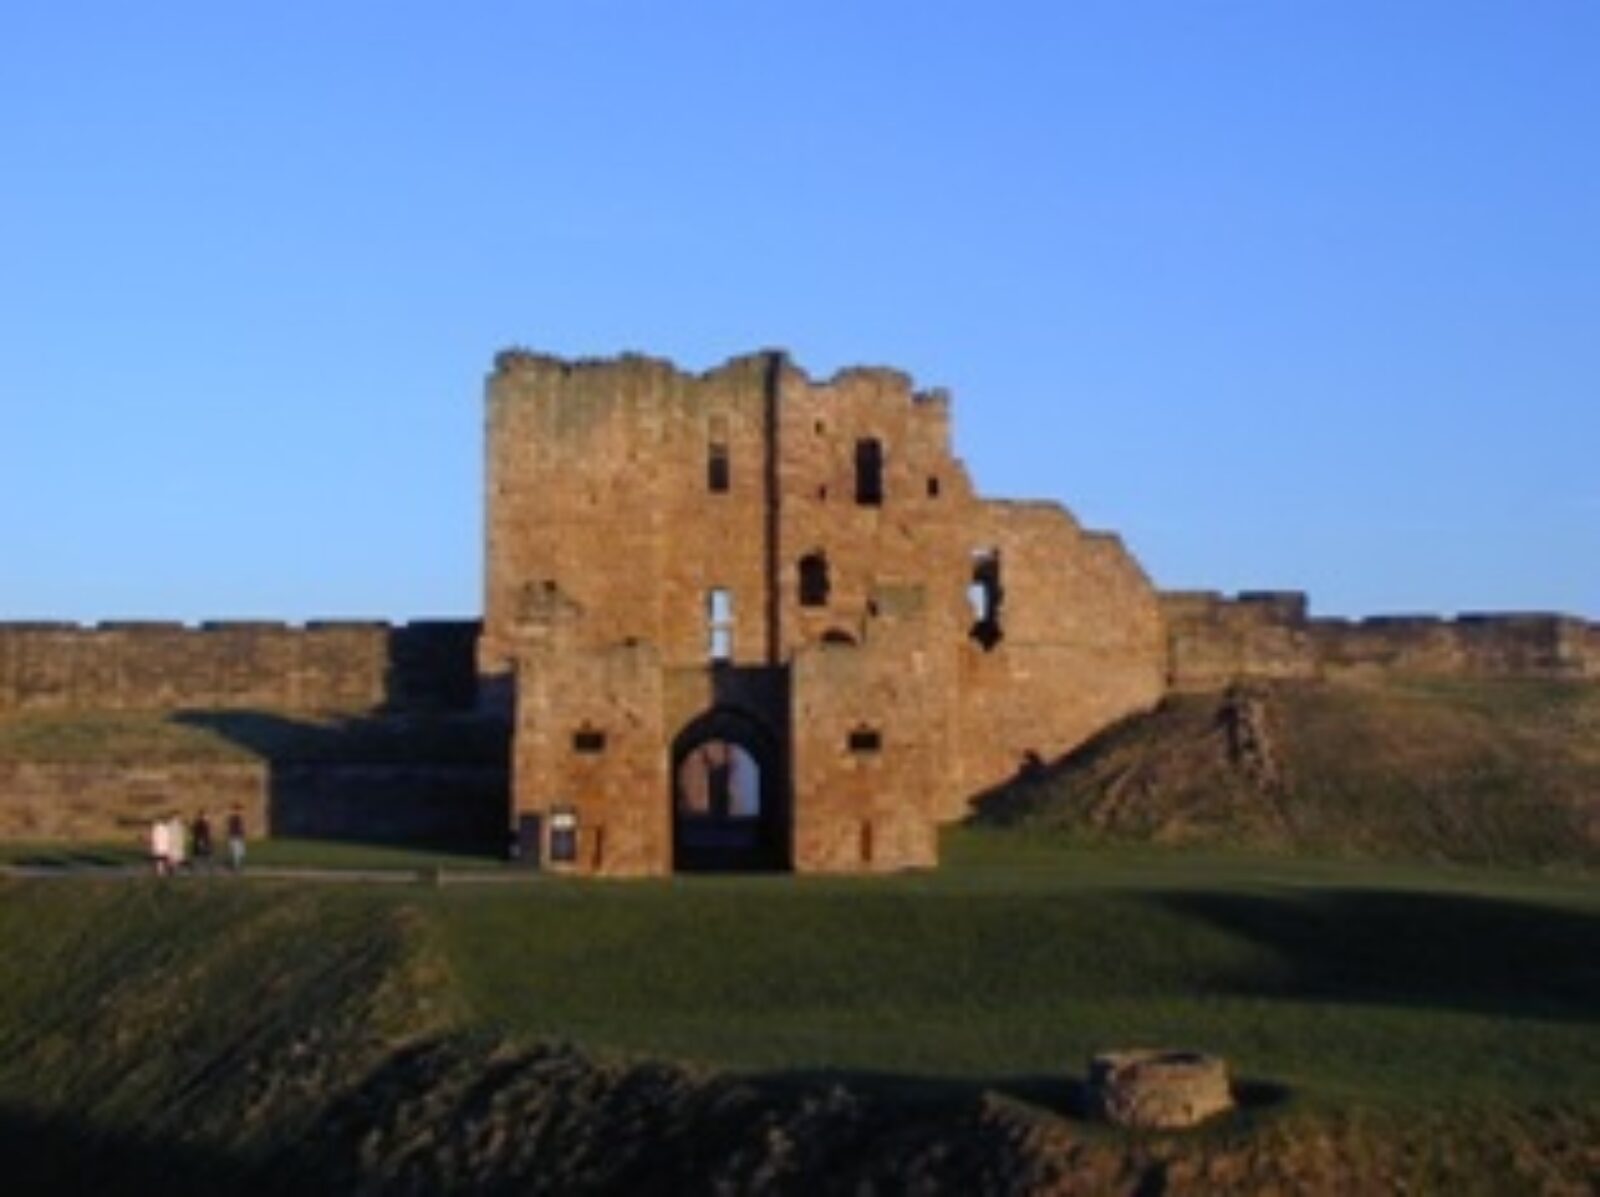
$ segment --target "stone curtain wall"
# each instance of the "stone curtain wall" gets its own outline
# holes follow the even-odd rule
[[[1306,595],[1296,592],[1245,592],[1233,599],[1213,592],[1169,592],[1160,596],[1168,632],[1170,685],[1185,690],[1220,687],[1239,679],[1332,679],[1379,675],[1497,678],[1600,679],[1600,625],[1558,614],[1469,614],[1450,620],[1424,616],[1375,617],[1357,621],[1308,618]]]
[[[460,766],[330,764],[279,766],[268,763],[0,762],[0,838],[22,842],[75,842],[144,844],[150,820],[175,813],[190,821],[201,809],[210,812],[220,843],[223,815],[236,804],[243,811],[251,838],[283,836],[456,847],[497,844],[505,823],[506,782],[504,769]]]
[[[68,624],[0,624],[0,711],[151,710],[183,709],[304,711],[427,710],[469,710],[477,700],[474,649],[479,624],[465,621],[429,621],[396,626],[380,623],[314,623],[299,627],[278,623],[213,623],[192,627],[174,623],[108,623],[90,627]]]
[[[265,763],[160,763],[98,762],[76,763],[26,762],[0,764],[0,838],[23,842],[68,841],[144,845],[151,820],[176,813],[189,821],[201,808],[210,812],[221,844],[221,816],[235,804],[243,811],[251,836],[261,836],[269,828],[270,767]]]

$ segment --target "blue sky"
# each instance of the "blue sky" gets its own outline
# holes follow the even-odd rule
[[[1321,613],[1550,608],[1600,615],[1600,6],[1582,0],[1186,3],[438,3],[13,3],[0,7],[0,618],[394,617],[475,614],[481,599],[481,381],[496,348],[519,343],[573,356],[641,349],[699,369],[754,348],[783,345],[815,376],[857,362],[888,363],[955,392],[957,449],[990,495],[1060,498],[1088,524],[1119,531],[1162,587],[1307,588]]]

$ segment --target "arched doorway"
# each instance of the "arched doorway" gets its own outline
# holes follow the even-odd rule
[[[672,750],[673,854],[676,871],[780,871],[788,867],[788,817],[782,755],[775,739],[758,720],[735,710],[720,707],[695,719],[675,739]]]

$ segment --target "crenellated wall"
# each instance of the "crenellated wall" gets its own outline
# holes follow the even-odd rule
[[[455,710],[472,708],[476,698],[475,647],[479,624],[467,621],[425,621],[392,626],[381,622],[319,622],[297,627],[281,623],[223,622],[189,626],[177,623],[127,622],[96,624],[0,623],[0,711],[149,710],[185,709],[302,711]]]
[[[1393,675],[1488,678],[1600,678],[1600,625],[1570,616],[1542,613],[1464,614],[1453,619],[1425,616],[1385,616],[1354,620],[1309,618],[1306,595],[1296,592],[1244,592],[1232,598],[1213,592],[1167,592],[1159,596],[1168,634],[1169,684],[1176,689],[1205,689],[1244,679],[1334,679]]]

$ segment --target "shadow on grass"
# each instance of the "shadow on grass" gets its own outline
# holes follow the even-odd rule
[[[719,1186],[747,1192],[777,1182],[775,1191],[992,1191],[996,1176],[1013,1175],[1027,1149],[1019,1132],[1032,1116],[995,1106],[996,1096],[1081,1123],[1087,1107],[1083,1080],[1065,1075],[956,1080],[854,1072],[796,1072],[750,1075],[692,1073],[668,1064],[602,1065],[570,1047],[543,1045],[511,1053],[489,1040],[446,1038],[401,1049],[324,1107],[307,1134],[258,1159],[162,1135],[105,1130],[78,1119],[0,1107],[0,1151],[7,1194],[307,1194],[364,1191],[573,1191],[656,1193],[705,1191]],[[1235,1088],[1245,1117],[1281,1104],[1289,1094],[1281,1087],[1247,1082]]]
[[[182,1197],[227,1193],[252,1194],[269,1191],[242,1161],[227,1153],[161,1138],[109,1131],[68,1117],[47,1117],[9,1107],[0,1107],[0,1152],[4,1191],[12,1197],[92,1194]]]
[[[1082,1123],[1093,1119],[1090,1087],[1086,1076],[1067,1074],[1010,1075],[985,1078],[943,1078],[854,1070],[799,1070],[749,1075],[746,1079],[769,1093],[796,1096],[838,1085],[856,1094],[901,1109],[935,1110],[970,1105],[988,1094],[1001,1096]],[[1234,1078],[1230,1089],[1240,1110],[1248,1114],[1263,1113],[1282,1107],[1294,1096],[1290,1086],[1259,1078]]]
[[[1365,889],[1328,889],[1277,895],[1231,891],[1169,891],[1139,894],[1141,899],[1245,938],[1272,953],[1276,966],[1221,980],[1223,988],[1240,995],[1434,1009],[1505,1017],[1600,1023],[1600,914],[1482,896]]]
[[[104,851],[67,849],[52,850],[19,855],[12,863],[25,868],[71,871],[102,869],[120,869],[143,861],[133,853],[118,854]]]

